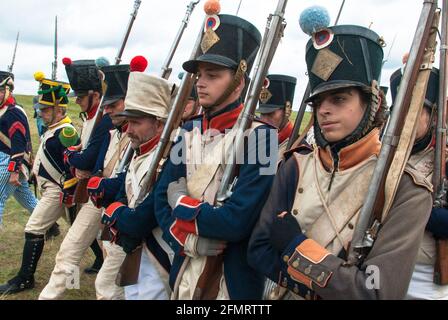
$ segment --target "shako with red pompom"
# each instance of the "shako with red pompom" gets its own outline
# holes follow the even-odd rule
[[[136,56],[131,60],[130,65],[130,71],[133,72],[144,72],[146,69],[148,65],[148,62],[146,58],[142,56]]]

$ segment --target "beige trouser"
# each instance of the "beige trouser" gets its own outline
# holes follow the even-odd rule
[[[67,287],[67,283],[69,283],[74,276],[74,271],[79,277],[79,266],[82,258],[98,234],[100,226],[100,222],[102,209],[97,209],[89,199],[89,202],[83,205],[62,243],[56,258],[56,264],[50,278],[49,282],[40,294],[39,299],[43,300],[60,299],[62,295]]]
[[[126,256],[126,254],[121,247],[115,244],[108,241],[103,241],[103,247],[107,254],[102,266],[97,276],[95,283],[96,294],[98,300],[125,300],[124,288],[116,285],[115,282],[117,275],[124,260]]]
[[[62,216],[65,214],[65,209],[59,202],[60,187],[56,184],[44,178],[38,176],[37,178],[41,197],[28,220],[25,228],[25,232],[37,235],[44,235],[49,228]]]

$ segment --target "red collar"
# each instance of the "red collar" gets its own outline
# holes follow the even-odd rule
[[[89,111],[86,112],[87,118],[87,120],[93,119],[94,118],[97,111],[99,107],[99,103],[98,105],[94,106],[91,107]]]
[[[214,129],[218,130],[222,133],[227,129],[229,129],[233,127],[237,120],[239,115],[243,108],[243,104],[241,104],[236,108],[230,111],[222,113],[216,116],[209,120],[206,117],[204,113],[202,123],[202,128],[204,132],[209,129]]]
[[[145,154],[155,148],[160,139],[160,135],[156,135],[156,136],[139,146],[139,147],[136,152],[137,156],[140,156]]]
[[[0,109],[6,106],[15,104],[15,100],[13,96],[11,94],[1,106]]]
[[[290,137],[293,130],[293,124],[290,122],[288,122],[279,132],[278,136],[279,144],[280,144]]]

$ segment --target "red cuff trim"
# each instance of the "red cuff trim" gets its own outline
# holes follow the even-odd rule
[[[198,207],[203,203],[197,199],[186,196],[181,196],[183,197],[180,197],[178,205],[181,205],[188,208],[193,208],[193,209]]]
[[[179,229],[179,225],[176,224],[176,220],[171,226],[170,228],[170,232],[174,239],[182,246],[184,246],[188,233],[185,232]]]
[[[196,221],[196,219],[188,221],[177,219],[176,218],[175,224],[178,228],[180,230],[187,233],[191,233],[197,235],[198,235],[198,231]]]
[[[8,171],[11,172],[16,172],[18,171],[17,164],[15,161],[10,161],[8,167]]]
[[[115,202],[108,206],[104,213],[104,214],[110,218],[112,217],[116,210],[120,208],[121,207],[125,207],[125,205],[123,203],[119,202]]]
[[[193,234],[198,235],[196,220],[188,221],[187,221],[176,219],[174,223],[171,225],[170,230],[171,235],[175,238],[177,242],[183,246],[184,246],[186,239],[188,234]]]
[[[88,182],[87,187],[89,189],[98,189],[103,179],[102,177],[95,177],[97,176],[90,178]]]
[[[26,130],[24,126],[21,122],[17,121],[13,123],[8,132],[10,138],[12,138],[12,137],[17,130],[21,132],[24,135],[22,136],[26,136]]]

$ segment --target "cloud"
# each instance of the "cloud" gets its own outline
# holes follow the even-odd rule
[[[134,0],[42,0],[38,1],[16,0],[8,2],[7,15],[3,15],[0,33],[0,65],[3,70],[10,64],[17,30],[21,30],[14,70],[16,77],[16,91],[20,93],[33,94],[38,90],[32,74],[37,70],[43,70],[49,77],[53,58],[54,16],[58,15],[59,34],[58,63],[58,79],[67,80],[61,60],[65,55],[75,59],[96,58],[104,55],[113,63],[124,34],[134,4]],[[394,44],[382,75],[382,83],[387,84],[390,73],[401,65],[401,58],[404,52],[409,51],[421,9],[421,3],[407,0],[388,1],[384,0],[347,0],[340,18],[340,24],[357,24],[371,28],[384,38],[388,46],[384,50],[386,57],[395,36]],[[170,0],[160,1],[142,0],[140,8],[123,55],[123,63],[129,62],[134,55],[144,55],[149,61],[148,72],[158,73],[166,57],[183,19],[189,0]],[[270,69],[270,73],[284,73],[298,78],[295,98],[294,109],[297,109],[307,83],[305,59],[305,47],[308,37],[301,31],[298,21],[301,12],[307,7],[316,4],[314,0],[288,1],[285,16],[287,24],[284,37],[280,43]],[[181,69],[182,62],[189,59],[193,45],[203,20],[202,0],[193,12],[190,23],[184,34],[172,63],[173,71],[173,81],[177,81],[177,74]],[[243,0],[238,15],[252,22],[263,35],[266,25],[266,17],[275,10],[278,1]],[[342,1],[320,0],[318,4],[328,8],[333,23]],[[232,0],[221,0],[222,13],[235,14],[240,1]]]

